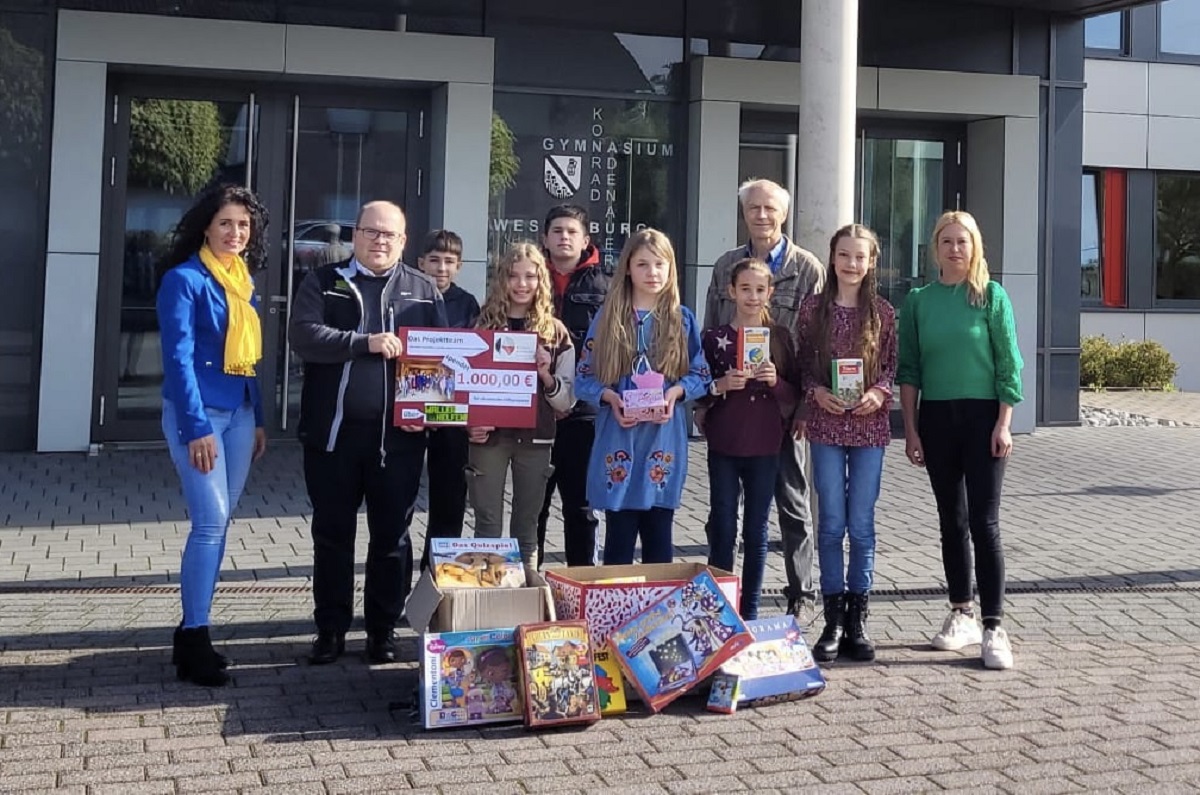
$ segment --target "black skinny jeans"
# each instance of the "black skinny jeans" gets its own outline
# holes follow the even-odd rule
[[[943,563],[951,603],[971,602],[972,545],[974,549],[974,567],[982,615],[986,619],[1002,617],[1005,586],[1005,569],[999,522],[1001,492],[1007,458],[993,457],[991,449],[991,437],[998,417],[999,403],[995,400],[964,399],[943,401],[921,400],[918,418],[918,431],[924,452],[926,466],[939,514]]]

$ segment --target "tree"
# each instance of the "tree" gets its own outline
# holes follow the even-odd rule
[[[217,170],[225,154],[226,145],[218,108],[214,102],[164,99],[137,100],[131,105],[130,128],[129,176],[130,183],[175,193],[195,194],[208,184]]]
[[[516,139],[511,129],[499,114],[493,113],[491,126],[489,195],[493,197],[514,186],[520,167],[520,160],[514,150]]]

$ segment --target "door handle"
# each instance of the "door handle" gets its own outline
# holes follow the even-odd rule
[[[289,301],[289,297],[286,295],[273,295],[269,297],[270,303],[277,304],[287,304]]]

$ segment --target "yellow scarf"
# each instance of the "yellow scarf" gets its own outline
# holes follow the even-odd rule
[[[205,243],[199,253],[200,260],[224,290],[228,309],[228,320],[225,340],[224,359],[224,370],[225,374],[251,377],[255,375],[255,365],[262,357],[262,341],[260,319],[252,304],[253,284],[245,259],[236,255],[229,267],[225,266]]]

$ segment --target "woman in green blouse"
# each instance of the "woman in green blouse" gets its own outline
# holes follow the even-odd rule
[[[1004,289],[990,278],[976,219],[964,212],[947,212],[938,219],[932,239],[940,279],[911,292],[900,314],[898,375],[906,434],[906,453],[912,464],[926,468],[938,507],[943,562],[952,610],[931,644],[939,650],[957,650],[980,643],[982,662],[986,668],[1005,669],[1013,667],[1011,643],[1001,625],[1005,584],[1004,558],[999,525],[999,509],[1005,465],[1013,447],[1010,426],[1013,406],[1023,398],[1020,374],[1023,364],[1018,348],[1011,304]],[[982,618],[982,630],[972,605],[972,545]]]

